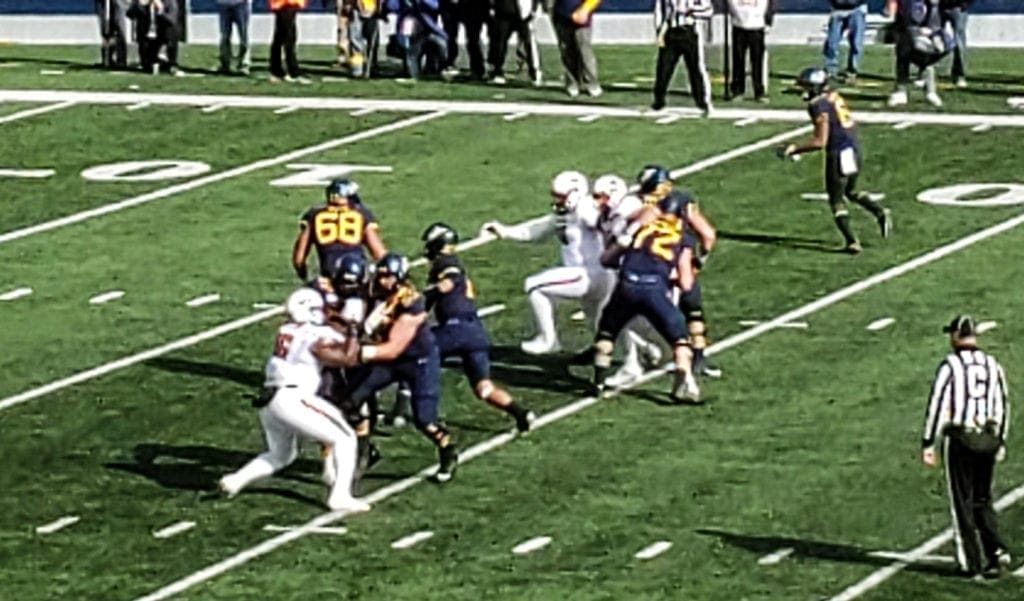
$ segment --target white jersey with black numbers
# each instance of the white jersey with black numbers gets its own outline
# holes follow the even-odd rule
[[[288,322],[282,325],[279,329],[273,354],[268,360],[265,369],[265,387],[283,387],[296,388],[303,392],[315,393],[320,386],[323,366],[311,350],[321,340],[329,342],[344,342],[344,336],[329,326]]]

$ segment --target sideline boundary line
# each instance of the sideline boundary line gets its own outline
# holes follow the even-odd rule
[[[942,246],[835,291],[827,295],[710,346],[707,350],[708,355],[716,354],[769,332],[781,324],[807,316],[873,287],[929,264],[982,241],[1024,224],[1024,213],[1004,221]],[[173,582],[135,601],[161,601],[271,552],[292,541],[310,534],[317,528],[329,525],[344,518],[346,512],[329,512],[316,517],[295,530],[270,539]],[[415,486],[430,477],[436,469],[436,465],[430,465],[411,476],[378,489],[364,498],[368,503],[375,504]],[[533,424],[533,429],[538,429],[579,412],[599,402],[598,397],[588,396],[540,416]],[[468,462],[508,443],[516,438],[515,432],[507,432],[481,442],[467,449],[461,456],[462,462]],[[610,391],[601,398],[608,398],[662,376],[672,370],[670,365],[646,373],[627,387]],[[1024,497],[1024,484],[1000,501],[1005,508]],[[880,583],[901,569],[890,566],[879,571],[888,570],[892,572],[879,579]],[[928,541],[936,547],[929,546],[922,555],[941,545]],[[832,601],[845,601],[844,597]]]
[[[163,345],[98,366],[0,400],[0,411],[54,392],[154,358],[248,326],[283,313],[282,306],[273,306],[254,314],[225,323],[208,330],[167,343]],[[745,154],[749,154],[785,139],[797,136],[809,130],[811,126],[804,126],[752,143],[671,171],[674,178],[700,171]],[[493,242],[498,238],[490,233],[482,233],[476,237],[461,243],[457,247],[461,252]],[[549,213],[520,223],[520,225],[531,225],[550,218]],[[421,257],[411,262],[410,267],[422,266],[427,262]]]
[[[316,110],[353,110],[414,112],[441,111],[450,113],[507,115],[516,114],[582,117],[596,114],[602,117],[657,118],[669,116],[699,118],[703,114],[695,108],[673,108],[657,111],[635,108],[563,103],[428,100],[412,99],[404,100],[340,97],[303,97],[197,94],[100,92],[41,90],[0,90],[0,101],[19,102],[43,102],[70,101],[78,103],[128,105],[146,102],[157,105],[196,106],[221,105],[225,107],[277,109],[290,106]],[[893,124],[906,122],[935,125],[977,126],[983,124],[1008,127],[1024,127],[1024,115],[1004,114],[926,113],[876,111],[857,111],[857,122],[873,124]],[[805,109],[766,109],[720,108],[712,111],[710,119],[734,121],[743,120],[807,122],[808,118]]]
[[[6,232],[0,235],[0,245],[19,239],[74,224],[198,188],[266,168],[294,161],[309,155],[326,151],[426,122],[447,115],[442,111],[425,113],[347,135],[314,145],[296,149],[274,157],[263,159],[177,184],[38,224]]]

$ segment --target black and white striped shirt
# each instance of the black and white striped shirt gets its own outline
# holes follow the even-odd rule
[[[698,19],[710,19],[714,11],[711,0],[655,0],[654,14],[656,30],[660,32],[667,29],[695,25]]]
[[[1005,441],[1009,423],[1009,400],[1004,371],[995,358],[971,346],[957,349],[948,355],[939,366],[933,385],[926,414],[922,445],[924,449],[935,445],[937,438],[950,428],[977,431],[991,424],[1001,441]]]

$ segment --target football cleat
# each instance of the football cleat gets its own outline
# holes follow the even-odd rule
[[[218,482],[218,488],[221,493],[229,499],[235,497],[241,490],[242,486],[233,479],[233,474],[229,474],[222,477]]]
[[[367,503],[359,499],[353,497],[346,492],[341,491],[328,497],[327,505],[331,511],[342,511],[348,514],[360,513],[369,511],[372,507]]]
[[[854,255],[858,254],[863,251],[860,243],[855,241],[855,242],[850,243],[843,247],[842,251],[848,254]]]
[[[907,105],[908,101],[907,92],[904,90],[898,90],[891,93],[889,97],[887,103],[889,107],[903,106]]]
[[[883,209],[882,215],[878,218],[878,222],[881,232],[881,236],[888,239],[891,235],[893,226],[891,212],[889,209]]]
[[[544,355],[559,352],[561,348],[557,341],[549,341],[541,337],[537,337],[530,340],[521,342],[520,348],[524,353],[532,355]]]
[[[516,429],[520,434],[524,434],[530,431],[532,423],[538,418],[534,412],[526,410],[523,410],[514,416],[516,424]]]
[[[458,451],[455,445],[450,444],[447,446],[439,449],[439,468],[435,475],[436,482],[443,483],[450,481],[453,478],[458,465],[459,460]]]
[[[671,393],[671,397],[675,402],[680,403],[701,404],[699,387],[692,372],[685,372],[685,374],[681,374],[677,371],[675,384]]]
[[[938,94],[934,92],[926,93],[926,101],[930,104],[935,107],[943,107],[943,102],[941,98]]]
[[[625,365],[616,372],[604,380],[604,384],[608,387],[613,388],[622,388],[636,382],[643,374],[643,369],[638,365]]]

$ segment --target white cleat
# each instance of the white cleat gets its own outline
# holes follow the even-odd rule
[[[536,338],[522,342],[520,348],[524,353],[532,355],[543,355],[555,353],[562,350],[557,342],[553,342],[537,336]]]
[[[636,382],[643,374],[643,369],[639,366],[624,366],[604,380],[604,385],[608,388],[622,388]]]
[[[230,499],[236,496],[240,491],[242,486],[233,479],[233,473],[222,477],[218,482],[218,487],[221,493]]]
[[[362,513],[371,510],[371,505],[362,500],[346,495],[339,495],[338,498],[329,498],[327,502],[328,507],[333,511],[343,511],[349,514]]]
[[[677,381],[672,391],[671,395],[674,400],[678,402],[687,402],[695,404],[700,403],[700,390],[695,377],[692,372],[687,372],[681,381]]]
[[[908,104],[908,99],[906,91],[901,90],[897,90],[892,93],[889,97],[887,103],[889,107],[904,106]]]
[[[926,95],[926,99],[928,103],[935,107],[943,107],[943,102],[940,96],[936,93],[933,92]]]

